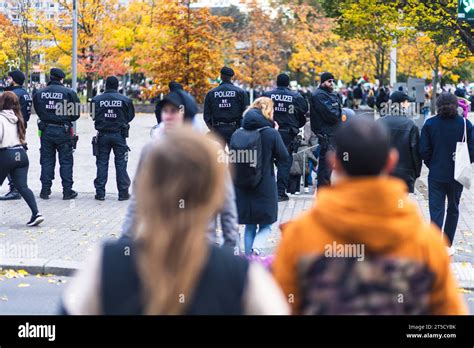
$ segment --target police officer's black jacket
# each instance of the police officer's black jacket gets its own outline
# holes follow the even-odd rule
[[[233,122],[240,121],[244,112],[249,104],[247,93],[242,89],[234,85],[230,82],[223,82],[217,87],[208,92],[205,98],[203,118],[206,123],[210,128],[218,122]]]
[[[31,114],[32,99],[28,92],[22,87],[20,86],[13,86],[8,88],[5,90],[11,91],[15,93],[19,100],[20,105],[21,109],[21,112],[25,122],[25,126],[28,121],[29,121]]]
[[[99,131],[116,132],[120,132],[128,123],[132,121],[135,116],[135,112],[132,100],[112,89],[108,89],[102,94],[92,98],[91,102],[93,106],[94,115],[92,115],[95,123],[95,129]]]
[[[342,109],[342,104],[338,95],[328,91],[320,87],[312,94],[312,105],[310,115],[311,129],[316,134],[325,134],[329,136],[333,136],[336,128],[341,121]]]
[[[405,181],[410,192],[414,192],[414,184],[416,179],[420,176],[422,165],[422,161],[419,149],[419,142],[420,137],[419,130],[414,121],[403,115],[382,116],[378,121],[384,124],[390,132],[391,138],[391,145],[396,148],[399,154],[399,159],[397,165],[392,174],[392,175]]]
[[[33,97],[33,104],[38,117],[42,122],[62,125],[65,124],[69,124],[73,121],[77,120],[80,116],[80,101],[75,91],[66,87],[58,81],[50,81],[46,87],[37,91]]]
[[[278,124],[280,130],[286,130],[295,129],[295,136],[298,132],[298,128],[303,127],[306,123],[306,115],[308,111],[308,105],[305,99],[301,94],[286,87],[277,87],[277,88],[263,94],[263,96],[273,99],[274,105],[274,119]]]

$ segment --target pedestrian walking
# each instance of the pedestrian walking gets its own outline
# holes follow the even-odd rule
[[[31,113],[32,98],[29,94],[23,87],[25,79],[25,75],[19,70],[14,70],[9,72],[8,73],[7,81],[8,88],[7,86],[6,90],[15,93],[19,100],[20,105],[20,109],[23,117],[25,128],[26,130]],[[21,196],[18,191],[15,187],[13,181],[10,176],[8,176],[9,186],[9,192],[3,196],[0,196],[0,200],[12,200],[21,199]]]
[[[312,97],[312,104],[310,116],[312,131],[318,136],[320,147],[320,154],[318,166],[318,173],[317,188],[331,184],[331,178],[332,170],[326,162],[326,156],[327,152],[333,149],[334,135],[336,129],[342,121],[342,104],[340,99],[334,91],[334,76],[328,72],[324,72],[320,78],[320,85]]]
[[[287,201],[289,198],[286,192],[288,188],[288,184],[290,175],[290,170],[293,160],[292,153],[297,149],[293,147],[294,141],[299,132],[299,129],[305,125],[306,121],[306,115],[308,112],[308,104],[302,95],[295,91],[289,89],[290,80],[288,75],[284,74],[280,74],[277,78],[277,88],[265,93],[264,96],[270,98],[274,104],[274,120],[278,125],[278,131],[287,149],[289,156],[282,161],[277,161],[277,179],[278,201]]]
[[[439,96],[436,103],[437,109],[437,115],[426,120],[421,132],[420,151],[423,161],[429,169],[428,180],[429,206],[431,220],[442,230],[447,237],[449,242],[448,254],[452,255],[456,252],[453,243],[459,217],[459,204],[463,189],[463,185],[454,179],[456,144],[466,137],[471,163],[474,161],[474,145],[472,137],[472,123],[458,114],[458,101],[456,96],[445,92]],[[447,198],[447,210],[445,202]]]
[[[392,147],[396,148],[399,154],[399,159],[397,165],[392,174],[394,176],[404,180],[410,193],[414,193],[415,181],[421,175],[422,162],[419,150],[419,144],[420,132],[413,120],[407,117],[407,111],[410,103],[416,101],[404,92],[395,91],[390,97],[390,114],[382,117],[376,121],[382,123],[389,130],[391,138],[391,143]]]
[[[44,221],[44,217],[39,213],[36,201],[34,195],[27,185],[27,180],[29,165],[29,160],[26,152],[25,129],[25,123],[22,115],[18,97],[13,92],[7,91],[0,96],[0,186],[9,174],[13,183],[21,196],[29,206],[32,214],[31,218],[27,223],[28,226],[36,226]]]
[[[186,126],[173,130],[156,140],[145,157],[143,170],[138,173],[137,188],[138,213],[141,222],[135,240],[124,238],[107,243],[92,255],[83,272],[79,273],[65,292],[62,303],[62,312],[69,314],[138,315],[142,314],[161,315],[222,315],[261,314],[288,314],[288,304],[277,284],[262,266],[257,263],[251,263],[228,250],[209,244],[205,237],[209,216],[216,214],[222,204],[226,172],[226,164],[218,160],[219,145]]]
[[[255,152],[254,163],[240,163],[235,166],[235,176],[234,180],[238,215],[240,224],[246,224],[244,238],[245,252],[248,256],[253,253],[259,254],[261,241],[265,241],[271,231],[271,225],[277,220],[278,210],[278,200],[273,161],[281,161],[286,159],[288,152],[279,132],[275,128],[273,117],[274,109],[273,101],[265,96],[255,100],[245,113],[241,129],[232,136],[230,150]],[[253,245],[257,235],[259,240]]]
[[[225,142],[228,146],[233,133],[240,127],[243,113],[249,104],[248,96],[246,92],[232,83],[232,78],[235,74],[232,68],[226,67],[221,68],[221,84],[207,93],[205,98],[204,105],[203,118],[209,129],[219,135]]]
[[[78,194],[73,189],[73,150],[76,146],[77,136],[75,136],[72,122],[77,120],[80,116],[80,102],[76,92],[64,86],[63,82],[65,75],[63,71],[57,68],[50,69],[50,81],[46,87],[39,90],[33,97],[33,104],[39,119],[38,127],[40,132],[40,144],[41,142],[40,154],[41,174],[40,179],[42,184],[42,188],[40,194],[40,198],[45,199],[49,199],[51,192],[52,181],[54,177],[56,158],[56,152],[58,155],[63,191],[63,199],[68,200],[76,198]]]
[[[283,226],[282,237],[273,265],[274,276],[286,295],[292,298],[291,306],[294,314],[329,315],[377,314],[382,315],[408,315],[427,314],[440,315],[467,314],[467,309],[458,289],[445,248],[445,244],[439,237],[439,228],[425,222],[417,205],[407,196],[405,184],[399,179],[387,175],[395,168],[398,156],[396,150],[391,148],[389,132],[379,123],[362,118],[356,118],[343,123],[335,135],[335,150],[327,157],[340,180],[331,187],[323,187],[318,195],[317,204],[301,217]]]
[[[106,78],[104,93],[92,98],[91,105],[94,112],[93,116],[94,124],[97,134],[93,139],[93,152],[96,157],[97,174],[94,184],[96,190],[95,199],[101,201],[105,200],[105,187],[107,182],[109,159],[111,151],[113,150],[116,173],[116,177],[119,201],[127,200],[130,198],[129,189],[131,181],[127,172],[128,153],[129,149],[126,139],[129,135],[130,122],[135,118],[135,112],[132,100],[118,92],[119,80],[114,76],[110,76]]]

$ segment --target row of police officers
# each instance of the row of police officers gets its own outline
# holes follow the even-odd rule
[[[279,202],[290,199],[286,192],[293,158],[292,153],[298,149],[293,148],[300,128],[304,126],[309,115],[310,117],[312,131],[318,136],[320,147],[320,159],[318,169],[318,186],[330,185],[331,169],[327,165],[325,160],[326,154],[331,148],[335,129],[342,120],[342,103],[340,98],[334,91],[335,76],[327,72],[322,74],[319,88],[313,94],[309,103],[301,94],[289,88],[290,80],[288,75],[280,74],[277,78],[277,88],[267,92],[263,96],[271,98],[274,103],[274,121],[279,125],[278,130],[290,154],[286,160],[277,162],[277,186]],[[211,131],[219,134],[228,146],[231,136],[240,126],[244,112],[250,103],[246,92],[232,83],[234,72],[231,68],[225,67],[221,71],[221,84],[206,94],[204,106],[204,120]]]
[[[81,106],[80,101],[75,91],[62,85],[66,74],[61,70],[53,67],[50,71],[50,80],[46,87],[37,91],[31,99],[28,93],[23,87],[25,76],[20,70],[11,71],[7,80],[10,86],[6,89],[12,90],[19,97],[22,113],[26,124],[30,117],[32,103],[38,116],[38,133],[40,137],[40,156],[41,172],[40,179],[42,186],[39,198],[48,199],[51,194],[51,188],[55,173],[56,157],[59,161],[59,170],[62,182],[64,201],[76,198],[78,194],[73,188],[73,154],[78,138],[75,132],[73,123],[80,117]],[[105,92],[93,98],[90,103],[91,115],[94,121],[97,134],[93,140],[94,155],[96,156],[97,174],[94,184],[96,191],[95,199],[105,200],[105,187],[107,180],[109,156],[112,150],[114,152],[117,183],[119,200],[126,200],[130,197],[129,193],[130,179],[127,173],[128,149],[126,141],[128,134],[129,124],[135,116],[132,100],[118,92],[118,78],[111,76],[106,79]],[[10,179],[10,190],[1,200],[21,199]]]
[[[10,88],[19,96],[25,122],[30,118],[32,102],[38,117],[38,127],[41,140],[40,157],[42,186],[40,198],[49,199],[55,171],[56,156],[58,157],[63,190],[63,200],[74,199],[78,195],[73,189],[73,152],[78,138],[75,132],[73,124],[80,116],[80,102],[76,92],[62,85],[65,75],[60,69],[54,68],[50,70],[50,81],[46,87],[37,91],[32,99],[22,86],[26,77],[18,70],[9,73]],[[330,184],[331,169],[326,165],[325,155],[331,147],[335,128],[341,122],[342,112],[341,99],[334,92],[334,77],[329,73],[322,73],[320,85],[312,96],[310,103],[299,93],[289,88],[289,76],[281,73],[277,78],[277,87],[263,95],[274,101],[274,120],[279,126],[278,130],[290,154],[286,160],[277,162],[277,183],[279,200],[284,201],[289,199],[286,193],[292,161],[293,145],[300,128],[304,126],[309,115],[312,131],[318,136],[320,145],[320,159],[318,169],[318,186]],[[90,103],[91,113],[98,134],[92,138],[93,153],[96,158],[97,174],[94,183],[96,193],[95,199],[104,201],[110,153],[114,153],[116,176],[119,200],[129,200],[130,179],[127,172],[127,165],[129,148],[126,141],[129,131],[129,125],[135,115],[132,100],[118,92],[118,78],[111,76],[105,80],[105,92],[93,98]],[[233,84],[234,70],[225,66],[221,71],[221,84],[208,92],[205,98],[203,118],[210,130],[218,134],[228,146],[233,133],[240,127],[243,115],[249,104],[247,92]],[[10,181],[10,191],[0,199],[16,199],[20,197]]]

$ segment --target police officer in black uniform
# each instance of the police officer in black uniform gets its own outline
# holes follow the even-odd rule
[[[342,102],[340,98],[334,91],[334,86],[335,80],[333,75],[329,72],[321,73],[320,81],[320,85],[316,91],[312,94],[312,105],[310,114],[311,128],[314,133],[318,136],[320,147],[320,155],[318,164],[317,183],[317,187],[330,185],[330,181],[332,170],[328,165],[326,161],[326,155],[328,151],[334,149],[334,137],[336,129],[342,121]]]
[[[38,127],[41,134],[41,146],[40,153],[41,175],[40,179],[42,184],[40,198],[44,199],[48,199],[51,193],[52,180],[54,179],[54,174],[56,158],[56,151],[58,154],[63,190],[63,199],[66,200],[77,198],[77,193],[72,189],[73,183],[73,149],[75,146],[75,138],[72,122],[77,120],[80,116],[80,102],[76,92],[71,89],[65,87],[62,82],[65,76],[64,72],[57,68],[50,69],[50,81],[46,87],[37,91],[33,98],[33,104],[39,119]]]
[[[25,75],[19,70],[14,70],[9,72],[8,73],[7,83],[9,85],[6,89],[6,91],[11,91],[15,93],[19,100],[20,105],[23,118],[25,122],[25,128],[27,127],[27,123],[30,117],[31,113],[32,98],[28,93],[23,87],[25,79]],[[8,176],[9,184],[9,192],[5,195],[0,197],[0,200],[18,200],[22,198],[19,193],[16,189],[12,180],[10,176]]]
[[[104,93],[93,98],[92,105],[94,113],[92,116],[95,124],[95,128],[98,132],[97,136],[93,139],[93,145],[97,148],[94,152],[96,157],[97,175],[94,184],[96,191],[95,199],[101,201],[105,200],[105,187],[107,182],[109,158],[112,149],[114,153],[116,173],[116,177],[118,192],[118,200],[122,201],[130,199],[129,188],[131,182],[127,172],[128,151],[129,151],[126,140],[128,136],[129,124],[135,117],[135,110],[131,99],[119,93],[118,92],[119,80],[114,76],[108,76],[106,80]]]
[[[285,74],[280,74],[277,78],[277,88],[263,94],[263,96],[271,98],[274,103],[274,119],[279,126],[278,130],[289,153],[287,160],[277,162],[277,181],[278,197],[279,201],[285,201],[289,199],[286,193],[290,174],[290,170],[293,159],[292,155],[294,140],[299,132],[299,128],[303,127],[306,122],[306,115],[308,112],[308,104],[301,94],[288,88],[290,81],[289,76]]]
[[[234,71],[230,68],[224,66],[221,70],[221,77],[222,83],[217,87],[208,92],[205,98],[204,107],[204,120],[210,130],[215,132],[221,136],[225,141],[229,146],[231,137],[235,130],[240,127],[243,114],[249,104],[247,93],[242,89],[232,84],[231,80],[234,75]]]

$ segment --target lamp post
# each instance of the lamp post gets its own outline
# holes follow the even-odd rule
[[[73,0],[72,2],[73,6],[72,13],[73,24],[72,33],[72,81],[71,86],[73,90],[77,92],[77,0]],[[73,124],[74,133],[76,133],[76,121],[74,121]]]

